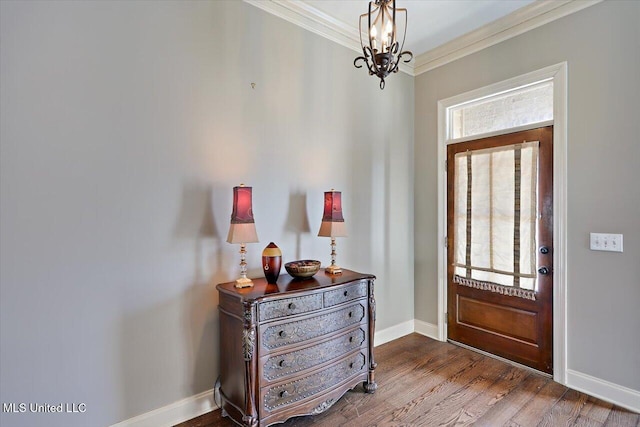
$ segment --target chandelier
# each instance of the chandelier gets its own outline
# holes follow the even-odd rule
[[[414,56],[411,51],[403,51],[407,25],[407,10],[402,8],[396,8],[395,0],[371,0],[369,4],[368,13],[362,14],[359,21],[360,40],[364,55],[356,58],[353,65],[357,68],[362,68],[361,60],[366,64],[370,75],[375,75],[380,78],[380,90],[385,88],[385,79],[389,74],[398,72],[398,67],[401,60],[406,63],[410,62]],[[398,22],[402,27],[402,40],[398,41]],[[368,40],[363,40],[363,27],[367,29],[364,33]]]

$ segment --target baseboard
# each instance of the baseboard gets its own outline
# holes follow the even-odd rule
[[[410,334],[414,332],[414,320],[411,320],[404,322],[382,330],[376,332],[374,338],[374,346],[378,346],[394,340],[406,335]]]
[[[216,409],[217,409],[213,399],[213,390],[207,390],[197,395],[189,397],[160,408],[115,424],[109,427],[169,427],[197,417]],[[374,338],[374,345],[377,346],[396,339],[414,332],[414,321],[410,320],[376,332]]]
[[[437,325],[429,323],[416,319],[414,319],[414,332],[426,336],[435,340],[438,340],[439,330]]]
[[[110,427],[169,427],[191,419],[217,409],[213,396],[213,390],[208,390],[201,393],[181,400],[166,406],[118,423]],[[566,372],[567,386],[590,395],[615,404],[635,412],[640,412],[640,392],[626,387],[622,386],[573,370],[568,369]],[[386,328],[375,333],[374,345],[378,346],[415,332],[436,340],[438,336],[438,329],[437,325],[414,319]]]
[[[123,421],[109,427],[169,427],[197,417],[216,409],[217,407],[213,398],[213,390],[211,389],[160,408]],[[410,320],[376,332],[374,338],[374,345],[377,346],[396,339],[414,332],[414,321]]]
[[[110,427],[170,427],[212,411],[217,409],[213,396],[213,389],[211,389],[160,408],[126,420],[113,425]]]
[[[577,390],[635,412],[640,412],[640,392],[632,389],[609,382],[568,368],[566,372],[567,387]]]

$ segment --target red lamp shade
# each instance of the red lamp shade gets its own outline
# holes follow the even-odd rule
[[[233,188],[233,208],[231,216],[231,223],[227,240],[228,243],[253,243],[258,242],[258,239],[255,227],[252,209],[252,187],[238,186]]]
[[[318,236],[331,237],[345,237],[347,234],[342,211],[341,192],[337,191],[329,191],[324,193],[324,211],[321,225]]]
[[[231,216],[231,224],[250,223],[254,223],[252,208],[252,187],[237,186],[233,188],[233,210]]]
[[[323,221],[340,222],[344,222],[342,210],[341,196],[341,192],[335,191],[324,192],[324,208]]]

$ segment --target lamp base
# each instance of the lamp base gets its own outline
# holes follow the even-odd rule
[[[250,279],[245,277],[241,277],[236,280],[235,288],[241,288],[252,287],[253,285],[253,281]]]
[[[330,265],[325,268],[325,273],[330,274],[341,274],[342,272],[342,268],[336,265]]]

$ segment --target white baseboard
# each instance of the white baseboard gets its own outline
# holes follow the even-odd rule
[[[123,421],[109,427],[169,427],[197,417],[218,408],[213,399],[213,389],[211,389],[160,408]],[[376,332],[374,338],[374,345],[377,346],[396,339],[414,332],[414,321],[410,320]]]
[[[110,426],[112,427],[169,427],[205,414],[217,408],[213,398],[213,390],[208,390],[196,395],[186,398],[163,407]],[[640,392],[576,371],[568,369],[566,372],[567,386],[590,395],[615,404],[635,412],[640,412]],[[438,329],[437,325],[414,319],[386,328],[375,333],[374,345],[378,346],[415,332],[433,339],[438,340]]]
[[[439,330],[437,325],[429,323],[416,319],[414,319],[414,332],[426,336],[435,340],[439,340],[438,336],[439,334]]]
[[[213,389],[198,394],[178,401],[163,407],[157,409],[123,421],[113,425],[110,427],[170,427],[212,411],[217,408],[213,398]]]
[[[567,369],[566,374],[567,386],[574,389],[625,408],[635,412],[640,412],[640,391],[638,391],[622,386],[573,370]]]
[[[408,321],[404,322],[382,330],[376,332],[374,338],[374,346],[378,346],[394,340],[406,335],[410,334],[414,332],[414,323],[413,319]]]

